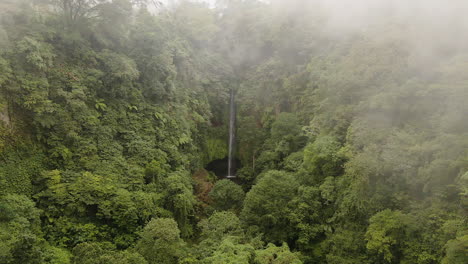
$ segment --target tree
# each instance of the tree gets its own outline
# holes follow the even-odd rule
[[[44,261],[45,263],[56,264],[72,264],[71,259],[72,255],[71,252],[63,248],[55,247],[48,247],[45,252],[44,255]]]
[[[167,193],[166,200],[165,208],[172,212],[173,212],[175,218],[182,233],[182,237],[186,237],[192,234],[192,227],[189,222],[189,217],[192,215],[196,201],[193,195],[193,189],[191,181],[186,171],[177,171],[171,173],[164,181],[163,185]]]
[[[219,240],[226,236],[242,236],[243,232],[240,220],[233,212],[227,211],[219,211],[221,212],[216,212],[207,219],[202,220],[199,225],[201,229],[201,237],[204,239]]]
[[[216,250],[214,251],[212,255],[204,260],[204,263],[215,264],[225,264],[223,263],[232,264],[246,264],[250,263],[254,250],[252,246],[248,244],[243,244],[239,242],[238,238],[234,237],[228,237],[223,239]]]
[[[320,245],[323,255],[324,261],[331,264],[352,264],[373,263],[368,260],[366,252],[365,232],[361,231],[361,227],[358,225],[353,226],[349,225],[346,229],[342,227],[336,228],[333,233],[327,235],[327,237]]]
[[[304,263],[300,260],[300,254],[291,252],[287,244],[285,243],[280,247],[274,246],[276,245],[269,243],[265,249],[256,250],[255,253],[254,263],[259,264],[300,264]]]
[[[468,38],[461,0],[436,8],[449,17],[432,27],[432,12],[419,12],[416,18],[401,17],[399,2],[343,26],[333,7],[321,0],[228,0],[216,1],[216,9],[198,1],[172,1],[166,6],[155,0],[0,0],[0,263],[277,263],[382,264],[386,263],[421,264],[466,262],[466,222],[468,190],[467,88],[468,78]],[[212,204],[198,201],[193,192],[193,174],[214,159],[223,159],[227,152],[226,101],[229,89],[236,89],[238,135],[239,181],[219,180],[211,191]],[[425,9],[431,9],[434,1],[425,1]],[[180,237],[190,239],[190,247]]]
[[[180,237],[180,232],[175,221],[170,218],[153,218],[144,228],[140,234],[141,238],[136,245],[136,251],[140,253],[149,263],[160,263],[165,264],[176,263],[183,255],[183,250],[185,246],[183,241]]]
[[[4,263],[41,263],[43,258],[43,253],[45,246],[44,241],[40,232],[40,218],[39,220],[40,211],[35,206],[33,201],[23,195],[8,194],[8,195],[0,197],[0,257]]]
[[[278,142],[282,140],[290,141],[292,144],[292,148],[297,147],[298,142],[301,135],[301,129],[298,118],[292,113],[282,112],[276,118],[271,127],[271,138],[274,142]]]
[[[67,26],[73,26],[79,22],[83,22],[82,20],[96,15],[99,7],[109,1],[105,0],[35,0],[37,4],[52,4],[60,13],[64,21]]]
[[[107,263],[126,264],[146,264],[148,263],[142,256],[137,253],[128,251],[116,251],[115,247],[110,243],[102,243],[94,242],[92,243],[87,242],[77,245],[73,250],[73,255],[74,255],[72,263],[75,264],[103,264]]]
[[[247,194],[245,199],[244,206],[241,213],[241,218],[246,225],[259,227],[259,231],[264,234],[267,241],[274,242],[279,242],[286,241],[293,238],[294,232],[289,219],[290,207],[290,203],[297,193],[298,184],[292,175],[286,172],[280,171],[268,171],[252,188]]]
[[[244,190],[243,192],[242,187],[232,181],[227,179],[223,179],[215,183],[214,188],[210,191],[209,196],[213,201],[213,206],[215,210],[227,210],[231,209],[238,210],[240,209],[243,203],[245,195]]]
[[[331,177],[339,176],[343,171],[344,156],[340,152],[341,147],[339,142],[332,136],[318,136],[313,143],[309,143],[304,150],[304,155],[303,168],[307,174],[307,178],[303,179],[304,183],[309,184],[315,183],[316,184],[321,183],[326,177],[333,176]]]
[[[242,228],[241,222],[237,216],[233,212],[227,211],[223,211],[219,212],[216,212],[207,219],[201,220],[198,227],[202,230],[200,235],[201,241],[197,247],[197,252],[201,259],[207,258],[207,257],[212,255],[215,250],[216,250],[223,239],[227,237],[234,237],[238,239],[243,239],[244,235],[244,232]]]
[[[446,254],[441,263],[443,264],[447,264],[451,263],[456,264],[466,263],[468,260],[467,249],[468,251],[468,234],[463,236],[455,238],[457,239],[449,240],[445,246]]]
[[[375,260],[379,263],[399,263],[399,255],[401,254],[402,244],[405,239],[405,228],[408,221],[406,216],[399,211],[392,211],[388,209],[380,212],[371,217],[369,221],[370,223],[365,236],[367,242],[366,246],[369,252],[375,256]]]

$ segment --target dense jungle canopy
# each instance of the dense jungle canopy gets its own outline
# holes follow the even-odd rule
[[[114,264],[228,264],[286,264],[317,263],[340,264],[468,264],[468,25],[466,1],[370,1],[276,0],[221,0],[212,2],[132,0],[0,0],[0,264]],[[236,178],[224,179],[228,147],[229,105],[231,90],[236,98]]]

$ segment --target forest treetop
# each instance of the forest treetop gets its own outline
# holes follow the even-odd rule
[[[467,263],[468,163],[468,23],[466,0],[390,1],[290,0],[286,1],[224,0],[209,3],[196,1],[64,0],[0,0],[0,264],[9,263],[139,263],[273,263],[386,264],[390,263],[447,264]],[[234,89],[237,107],[237,180],[222,179],[215,167],[226,159],[230,91]]]

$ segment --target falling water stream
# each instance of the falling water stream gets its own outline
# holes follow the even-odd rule
[[[234,165],[234,160],[235,138],[235,126],[236,112],[234,91],[235,90],[231,89],[230,96],[230,109],[229,130],[229,141],[228,146],[229,144],[228,153],[228,165],[227,178],[235,178],[234,171],[235,163]]]

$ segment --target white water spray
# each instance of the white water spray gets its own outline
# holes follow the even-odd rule
[[[231,88],[230,97],[230,113],[229,132],[229,136],[228,163],[228,167],[227,178],[235,178],[234,171],[234,157],[235,135],[235,123],[236,115],[234,90],[232,89]]]

